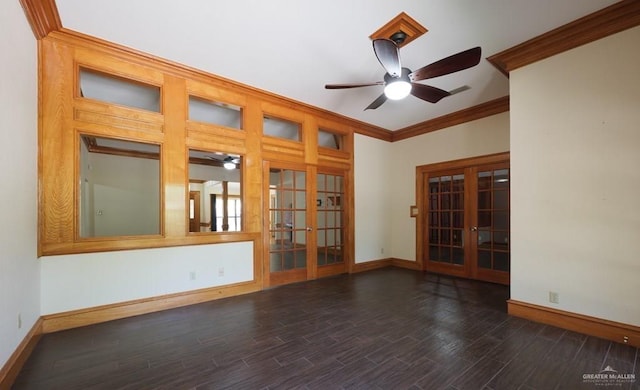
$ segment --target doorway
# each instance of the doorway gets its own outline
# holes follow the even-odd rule
[[[507,153],[417,167],[418,176],[420,209],[424,211],[419,219],[418,229],[418,256],[422,260],[423,268],[428,271],[504,284],[509,284],[510,278],[510,178],[509,155]]]
[[[347,272],[347,259],[345,248],[346,221],[345,214],[346,205],[344,173],[337,170],[323,169],[307,165],[265,163],[265,174],[268,179],[265,197],[267,205],[265,227],[265,256],[264,265],[266,278],[264,283],[269,286],[298,282]]]

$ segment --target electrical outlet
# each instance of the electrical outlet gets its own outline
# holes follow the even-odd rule
[[[225,272],[224,267],[219,267],[218,271],[218,275],[219,277],[223,277]]]
[[[381,254],[384,254],[384,248],[381,248],[380,251]]]
[[[559,303],[559,293],[555,292],[549,291],[549,302],[557,304]]]
[[[22,325],[22,322],[21,313],[18,313],[17,318],[17,323],[18,329],[21,329]]]
[[[196,273],[195,271],[191,271],[189,274],[190,281],[191,279],[192,281],[196,279]]]

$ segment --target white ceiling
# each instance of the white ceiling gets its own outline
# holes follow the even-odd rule
[[[139,50],[390,130],[396,130],[510,94],[508,79],[483,59],[616,2],[611,0],[326,0],[313,2],[294,0],[243,0],[223,1],[201,0],[108,0],[98,1],[76,0],[56,0],[63,27]],[[373,52],[369,35],[403,11],[428,29],[427,33],[401,49],[402,65],[414,70],[439,59],[475,46],[481,46],[483,60],[474,68],[422,82],[447,90],[467,85],[472,88],[432,104],[411,96],[401,101],[388,101],[375,111],[363,109],[382,93],[382,86],[342,90],[325,90],[324,84],[380,81],[384,73]]]

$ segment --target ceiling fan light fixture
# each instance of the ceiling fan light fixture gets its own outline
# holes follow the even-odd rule
[[[236,164],[233,162],[233,158],[229,157],[228,157],[223,160],[223,167],[228,170],[232,170],[236,168]]]
[[[384,93],[387,98],[393,100],[398,100],[402,99],[406,97],[410,94],[412,88],[411,83],[406,81],[402,79],[398,79],[400,80],[392,81],[387,83],[384,89]]]

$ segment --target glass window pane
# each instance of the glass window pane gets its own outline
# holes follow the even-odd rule
[[[206,232],[238,231],[242,230],[241,203],[242,189],[241,184],[242,156],[215,151],[190,150],[189,152],[189,164],[188,168],[189,180],[189,191],[197,191],[200,195],[200,215],[196,216],[199,223],[190,224],[189,231],[194,232],[202,231],[195,225],[208,226]],[[226,210],[223,206],[226,200]]]
[[[479,172],[478,175],[478,189],[481,190],[490,190],[491,186],[492,172],[488,171],[489,172]]]
[[[509,213],[505,211],[501,211],[497,212],[493,212],[492,214],[493,218],[493,228],[496,229],[505,230],[509,230]]]
[[[317,188],[318,192],[322,192],[326,190],[327,189],[326,184],[327,177],[323,174],[318,174],[317,177]]]
[[[213,102],[193,96],[189,96],[189,120],[196,121],[238,129],[242,129],[242,111],[241,107],[224,103]]]
[[[116,76],[80,67],[79,78],[80,95],[85,98],[93,99],[109,103],[122,105],[128,107],[156,112],[160,112],[160,87],[146,84]]]
[[[433,261],[439,259],[439,246],[435,245],[430,245],[429,248],[429,259]]]
[[[452,205],[452,209],[459,210],[463,210],[464,208],[464,194],[462,193],[456,193],[452,195],[453,202]]]
[[[295,174],[295,188],[298,189],[305,189],[306,187],[306,173],[301,171],[296,171]]]
[[[453,256],[452,260],[453,264],[459,265],[463,265],[464,263],[464,249],[460,248],[453,248],[453,253],[452,251]]]
[[[482,191],[478,192],[478,209],[491,209],[491,192],[489,191]]]
[[[509,192],[505,190],[497,190],[493,191],[493,209],[504,210],[508,210],[509,208]]]
[[[504,248],[505,250],[508,246],[509,240],[509,232],[505,231],[494,231],[494,246],[498,245]]]
[[[320,129],[318,131],[318,146],[338,150],[342,150],[343,140],[343,135],[332,132],[328,130]]]
[[[263,131],[264,135],[296,141],[300,141],[301,137],[300,136],[301,127],[299,123],[297,123],[282,119],[266,116],[263,119]]]
[[[489,251],[482,250],[478,250],[478,266],[479,268],[490,269],[492,268],[491,263],[491,252]]]
[[[451,247],[441,247],[440,250],[440,261],[450,263],[452,262],[452,258]]]
[[[494,252],[493,255],[494,264],[494,268],[495,270],[504,271],[508,272],[510,270],[509,253],[507,252]]]
[[[440,215],[440,226],[443,227],[451,227],[450,214],[450,212],[441,212]]]
[[[464,175],[454,175],[453,178],[453,186],[452,190],[456,192],[463,192],[464,190]]]
[[[494,176],[494,188],[508,188],[509,184],[509,170],[507,169],[500,169],[502,170],[497,170],[493,172]]]
[[[452,188],[452,181],[451,183],[452,177],[450,176],[443,176],[439,179],[441,179],[441,192],[450,192]]]
[[[92,136],[80,136],[80,194],[79,221],[81,237],[127,236],[160,234],[160,146],[156,145]]]
[[[451,231],[448,229],[442,229],[440,230],[441,244],[446,245],[451,245]]]
[[[464,212],[460,211],[455,211],[457,212],[453,212],[453,227],[459,228],[463,228],[464,226]]]
[[[440,194],[441,202],[441,209],[443,210],[447,210],[451,209],[451,195],[449,194],[442,194],[441,196]]]
[[[463,231],[458,229],[456,229],[452,231],[453,237],[453,245],[456,246],[461,247],[463,244]]]

